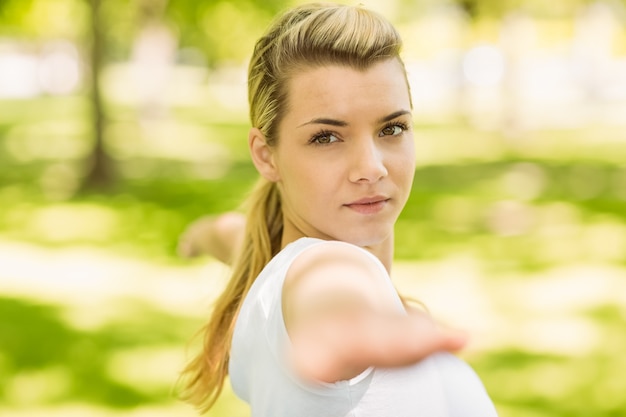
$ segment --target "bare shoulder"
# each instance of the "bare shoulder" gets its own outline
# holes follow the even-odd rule
[[[304,377],[319,381],[332,382],[353,378],[371,366],[394,367],[412,364],[437,351],[459,349],[465,342],[463,338],[443,332],[424,314],[408,314],[403,308],[386,272],[376,260],[360,249],[346,244],[328,242],[309,248],[296,258],[287,274],[283,290],[282,308],[285,325],[291,341],[291,360],[296,371]]]
[[[341,242],[325,242],[307,249],[296,258],[287,273],[283,289],[283,312],[288,331],[292,322],[304,320],[308,317],[317,316],[350,308],[366,308],[370,310],[391,311],[397,308],[388,274],[374,258],[363,250],[355,246]]]

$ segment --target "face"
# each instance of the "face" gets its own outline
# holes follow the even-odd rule
[[[277,146],[265,150],[268,163],[266,177],[278,183],[282,198],[284,215],[284,244],[304,236],[346,241],[364,247],[379,245],[393,240],[393,229],[395,222],[409,195],[415,168],[415,159],[410,98],[402,66],[397,60],[393,59],[373,65],[362,72],[345,66],[330,66],[320,67],[296,74],[288,84],[288,110],[279,126]]]

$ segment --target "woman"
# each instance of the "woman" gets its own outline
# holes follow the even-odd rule
[[[228,237],[219,247],[233,248],[234,242],[242,241],[229,283],[220,296],[205,331],[204,350],[186,367],[184,397],[206,411],[216,401],[228,373],[235,393],[251,405],[252,416],[274,417],[371,416],[495,416],[495,410],[478,378],[466,364],[447,352],[460,349],[465,343],[464,335],[441,328],[425,314],[408,306],[393,288],[389,275],[393,254],[394,225],[410,193],[415,166],[410,91],[400,52],[401,40],[392,25],[376,14],[359,7],[313,4],[291,9],[279,18],[257,43],[249,68],[249,98],[252,127],[249,134],[250,157],[262,177],[250,197],[245,223],[236,217],[227,222]],[[243,237],[236,231],[245,226]]]

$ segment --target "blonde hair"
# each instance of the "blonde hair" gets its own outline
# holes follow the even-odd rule
[[[315,3],[291,9],[277,19],[257,42],[249,67],[248,89],[251,124],[264,134],[269,145],[276,146],[278,126],[288,108],[288,81],[294,73],[329,64],[344,65],[361,71],[376,63],[395,58],[400,62],[401,38],[393,26],[378,14],[360,7]],[[183,389],[180,396],[203,411],[207,411],[219,397],[228,371],[229,354],[236,317],[242,301],[259,273],[281,248],[283,224],[280,194],[276,184],[261,178],[249,197],[244,243],[233,265],[232,275],[225,289],[216,302],[210,320],[204,328],[204,348],[185,368],[182,375]]]

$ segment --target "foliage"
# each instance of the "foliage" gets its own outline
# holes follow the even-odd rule
[[[213,1],[199,2],[191,0],[170,0],[167,5],[166,16],[179,34],[181,47],[196,47],[204,52],[208,64],[212,66],[218,63],[231,61],[239,63],[244,62],[252,48],[255,40],[274,15],[285,6],[285,2],[280,0],[264,1],[257,1],[247,0],[235,3],[230,1]]]
[[[142,260],[142,268],[130,268],[139,275],[141,297],[121,295],[99,306],[82,299],[83,309],[77,314],[68,300],[38,300],[34,286],[23,293],[2,293],[0,306],[0,334],[0,415],[8,408],[11,416],[36,404],[47,417],[55,407],[78,402],[113,415],[128,415],[137,407],[148,404],[160,410],[171,405],[171,375],[151,382],[134,374],[171,366],[170,353],[181,350],[203,319],[203,311],[190,316],[149,295],[159,273],[171,275],[167,288],[172,289],[189,266],[212,264],[208,259],[186,262],[175,256],[178,236],[190,222],[200,216],[237,208],[257,175],[247,157],[245,118],[202,96],[194,105],[167,108],[167,121],[142,119],[137,109],[107,98],[106,150],[116,163],[120,178],[106,191],[78,192],[92,144],[89,101],[83,95],[0,102],[0,243],[32,245],[56,254],[78,248],[101,251],[121,259]],[[626,175],[623,129],[595,124],[579,129],[528,131],[522,142],[514,143],[499,132],[483,132],[460,120],[441,124],[417,123],[418,147],[438,156],[419,165],[410,199],[400,219],[396,233],[398,262],[416,265],[439,263],[446,267],[449,258],[466,256],[480,261],[488,296],[504,304],[529,302],[527,313],[533,313],[533,300],[518,300],[516,291],[542,273],[568,265],[598,265],[621,272],[626,264]],[[622,353],[626,345],[623,335],[624,307],[611,300],[595,300],[596,304],[586,306],[583,299],[575,316],[599,341],[585,353],[547,352],[504,343],[469,357],[498,405],[502,417],[549,416],[617,416],[625,413]],[[216,1],[170,0],[161,15],[179,37],[179,46],[201,49],[208,65],[244,61],[255,37],[285,1]],[[0,0],[0,35],[35,39],[66,38],[83,41],[88,32],[88,3],[83,0]],[[105,0],[101,15],[106,22],[107,63],[128,58],[135,34],[145,20],[145,1]],[[518,1],[460,1],[476,19],[502,15]],[[527,10],[548,16],[573,13],[585,0],[566,2],[523,1]],[[60,277],[47,276],[52,262],[32,257],[28,266],[44,268],[39,284]],[[4,265],[0,278],[3,291],[22,279]],[[398,1],[408,17],[417,8],[414,1]],[[516,274],[503,301],[501,280]],[[214,415],[231,415],[231,398]],[[558,301],[571,288],[563,284],[552,297]],[[84,258],[72,254],[70,265],[81,265]],[[70,290],[84,298],[85,286]],[[185,283],[186,288],[214,287]],[[175,146],[163,147],[162,136]],[[421,7],[434,6],[434,1],[423,1]],[[583,288],[593,297],[595,288]],[[116,275],[103,274],[113,282]],[[114,284],[105,281],[103,290]]]
[[[253,41],[272,16],[285,6],[285,1],[254,1],[248,0],[243,2],[174,0],[149,2],[144,0],[107,0],[102,2],[100,17],[106,29],[105,33],[107,60],[121,60],[128,57],[138,32],[147,22],[160,20],[171,27],[178,36],[181,48],[192,47],[199,49],[205,54],[207,64],[213,65],[218,62],[229,61],[242,62],[246,57],[246,51],[251,49]],[[0,0],[0,34],[24,38],[45,39],[57,38],[70,39],[82,42],[89,31],[90,20],[89,15],[90,0]],[[150,4],[167,3],[162,11]]]
[[[0,35],[8,36],[31,37],[39,39],[53,38],[80,39],[88,29],[88,4],[82,0],[0,0]]]

